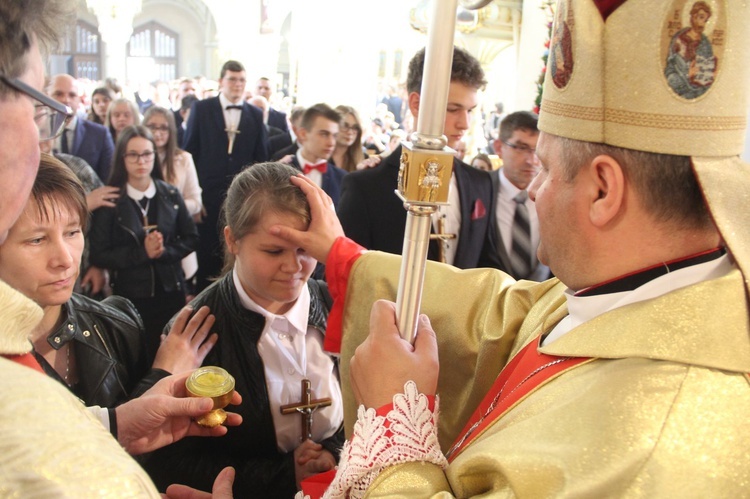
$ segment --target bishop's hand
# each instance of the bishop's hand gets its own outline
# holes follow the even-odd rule
[[[358,403],[364,404],[366,408],[377,408],[391,403],[394,395],[403,392],[405,383],[410,380],[415,382],[420,393],[433,396],[436,392],[439,371],[438,352],[435,334],[426,315],[421,315],[418,325],[416,340],[413,346],[401,337],[398,330],[395,303],[379,299],[373,306],[370,318],[370,331],[368,337],[356,350],[350,364],[350,371],[353,391]]]

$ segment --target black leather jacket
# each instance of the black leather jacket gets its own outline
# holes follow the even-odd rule
[[[198,233],[192,218],[185,206],[181,196],[176,188],[160,180],[154,180],[156,191],[154,198],[158,230],[163,234],[165,251],[159,259],[151,260],[145,251],[142,215],[130,197],[123,191],[114,208],[103,207],[94,211],[89,237],[90,245],[90,264],[110,269],[112,288],[116,294],[130,298],[149,298],[154,296],[157,274],[165,293],[184,289],[184,278],[180,261],[198,247]]]
[[[72,340],[79,381],[71,390],[89,406],[115,407],[131,398],[139,396],[160,379],[168,375],[166,371],[151,368],[147,363],[143,324],[137,310],[127,299],[114,295],[101,302],[74,293],[69,301],[62,306],[62,324],[48,335],[47,341],[56,350]],[[65,383],[57,373],[41,356],[36,355],[46,374]]]
[[[256,346],[266,323],[263,316],[242,307],[230,272],[196,297],[191,304],[196,310],[206,304],[217,317],[213,328],[219,335],[219,340],[204,361],[203,365],[216,365],[226,368],[236,379],[236,389],[243,397],[243,404],[228,408],[242,415],[243,421],[239,427],[229,427],[227,435],[220,438],[188,438],[157,451],[147,459],[145,467],[160,490],[172,483],[181,483],[203,490],[211,490],[212,484],[219,471],[229,465],[235,467],[236,477],[233,488],[235,497],[250,498],[293,498],[296,491],[293,452],[282,454],[278,449],[267,389],[263,362]],[[308,283],[311,296],[308,324],[324,332],[328,314],[325,284],[311,279]],[[343,427],[334,435],[320,443],[337,458],[344,441]]]

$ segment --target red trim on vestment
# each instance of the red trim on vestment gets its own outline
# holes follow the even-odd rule
[[[495,407],[461,444],[458,448],[452,450],[449,461],[453,460],[463,449],[525,396],[557,375],[590,359],[586,357],[564,357],[545,354],[538,352],[541,336],[539,336],[522,349],[506,366],[497,377],[493,385],[474,413],[458,436],[455,445],[459,442],[475,423],[481,419],[488,411],[498,393],[502,393],[496,403]],[[553,365],[542,367],[556,361],[560,361]]]
[[[2,354],[1,356],[7,359],[30,368],[44,374],[44,371],[39,363],[34,356],[30,352],[25,354],[15,355],[10,355]]]
[[[330,250],[326,262],[326,280],[334,302],[328,316],[326,332],[323,346],[326,351],[333,353],[340,353],[341,349],[343,313],[349,276],[352,267],[356,260],[367,250],[349,238],[343,236],[336,239]]]

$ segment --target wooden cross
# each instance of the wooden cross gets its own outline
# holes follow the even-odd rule
[[[330,398],[316,399],[312,399],[311,382],[307,379],[301,380],[301,399],[300,403],[283,405],[280,408],[282,414],[286,415],[295,413],[299,413],[301,417],[301,428],[302,430],[301,443],[308,439],[312,439],[312,420],[313,412],[321,407],[331,406],[332,402]]]
[[[445,233],[445,217],[441,216],[437,222],[437,233],[429,235],[429,240],[438,240],[438,262],[447,263],[446,258],[447,244],[449,240],[456,239],[456,234],[451,234]]]
[[[233,151],[234,142],[235,142],[236,135],[240,134],[240,130],[233,128],[228,128],[224,130],[228,135],[228,154],[231,155]]]

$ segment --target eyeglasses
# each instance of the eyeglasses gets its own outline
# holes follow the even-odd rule
[[[362,129],[361,128],[358,124],[355,124],[351,125],[346,122],[341,122],[340,127],[343,132],[353,131],[358,132]]]
[[[146,162],[151,162],[154,158],[154,151],[146,151],[142,153],[129,152],[124,155],[125,160],[131,163],[136,163],[141,161],[139,160],[143,160]]]
[[[535,154],[536,150],[535,148],[531,148],[525,145],[514,144],[504,140],[502,140],[502,143],[521,153],[528,153]]]
[[[41,142],[53,139],[61,135],[68,120],[75,115],[71,108],[57,101],[37,90],[20,80],[15,78],[9,78],[0,73],[0,81],[1,81],[16,91],[26,95],[35,101],[35,114],[34,118],[39,130],[39,140]]]
[[[155,125],[146,125],[149,130],[153,133],[160,132],[169,132],[169,126],[167,125],[163,125],[159,126]]]

